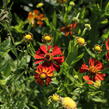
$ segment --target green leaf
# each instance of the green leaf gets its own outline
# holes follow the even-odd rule
[[[84,54],[83,52],[82,54],[76,57],[71,63],[71,65],[75,64],[77,62],[81,59],[83,58]]]
[[[70,41],[68,49],[68,54],[66,60],[66,62],[70,65],[72,61],[74,61],[76,58],[78,54],[78,46],[73,42],[75,41]]]
[[[0,80],[0,85],[4,85],[2,86],[6,85],[7,81],[9,80],[11,76],[8,76],[7,78]]]
[[[28,65],[26,64],[30,62],[30,58],[32,58],[28,55],[24,55],[21,59],[20,61],[19,59],[19,65],[18,65],[20,70],[20,68],[24,68],[23,69],[27,66]]]
[[[53,21],[52,21],[54,26],[56,27],[57,23],[57,17],[55,9],[54,11],[52,19],[53,17]]]
[[[104,69],[100,72],[105,73],[109,74],[109,68],[106,68]]]
[[[107,39],[109,36],[109,31],[105,32],[102,36],[102,39]]]
[[[91,51],[90,50],[90,49],[85,46],[85,49],[90,56],[94,58],[97,56]]]
[[[105,7],[105,15],[109,16],[109,1]]]
[[[96,102],[106,103],[107,101],[108,100],[97,97],[92,98],[92,100]]]
[[[5,56],[11,49],[11,39],[10,38],[6,40],[1,43],[0,44],[0,54],[1,56]]]

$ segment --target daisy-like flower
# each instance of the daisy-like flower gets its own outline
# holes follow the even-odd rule
[[[89,60],[89,65],[83,64],[82,65],[80,69],[80,71],[81,73],[86,72],[87,72],[87,75],[83,76],[83,78],[86,82],[87,81],[88,84],[93,84],[93,82],[95,82],[99,80],[104,80],[104,77],[107,75],[100,72],[103,68],[103,64],[99,61],[92,58],[90,59]]]
[[[34,55],[35,60],[35,64],[40,64],[39,66],[41,65],[42,66],[46,66],[52,68],[53,70],[57,70],[57,72],[60,68],[60,64],[61,65],[63,61],[64,63],[64,57],[62,52],[60,48],[57,46],[56,45],[53,47],[49,45],[50,46],[42,45],[40,47],[36,52],[35,57]],[[41,64],[39,63],[43,63]]]
[[[43,20],[44,21],[46,18],[43,13],[42,15],[38,10],[33,10],[33,12],[29,12],[28,16],[28,20],[30,24],[35,25],[36,24],[40,26],[43,26],[44,24]]]
[[[62,31],[66,37],[73,34],[72,30],[76,28],[77,24],[78,23],[73,23],[71,24],[70,24],[66,26],[61,27],[60,29],[61,33]]]
[[[47,67],[39,66],[38,66],[35,72],[37,73],[34,75],[34,76],[36,80],[37,83],[41,85],[45,84],[44,83],[44,81],[46,85],[49,85],[51,81],[51,77],[53,76],[53,70]]]

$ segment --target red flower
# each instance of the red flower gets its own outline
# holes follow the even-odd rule
[[[108,41],[105,41],[106,50],[108,50],[109,52],[109,39],[106,40]]]
[[[84,72],[88,72],[88,74],[84,76],[83,77],[84,80],[87,81],[88,84],[94,84],[92,83],[98,80],[104,80],[104,78],[106,75],[107,74],[103,74],[100,72],[103,68],[103,64],[99,61],[94,59],[89,59],[89,66],[85,64],[82,64],[81,69],[80,67],[80,72],[83,73]]]
[[[37,60],[34,61],[36,61],[35,64],[39,64],[42,63],[41,66],[44,66],[52,68],[54,70],[59,70],[60,66],[62,63],[63,61],[64,63],[64,57],[62,52],[60,48],[57,46],[56,45],[53,47],[49,45],[50,46],[42,45],[40,47],[36,52],[35,56],[33,57]]]
[[[52,69],[48,68],[49,67],[38,66],[36,72],[36,74],[34,76],[36,80],[37,83],[41,85],[43,85],[45,81],[46,85],[49,85],[51,81],[51,77],[53,76],[53,72]]]

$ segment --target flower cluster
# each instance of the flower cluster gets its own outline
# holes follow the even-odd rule
[[[60,103],[64,109],[77,109],[77,104],[72,98],[68,97],[62,97],[56,94],[54,94],[51,96],[50,97],[52,100]]]
[[[30,24],[35,25],[43,26],[44,24],[44,22],[43,21],[47,18],[44,16],[45,15],[41,13],[37,10],[33,10],[33,12],[29,12],[28,15],[28,20]]]
[[[36,73],[35,77],[38,83],[42,85],[44,83],[42,82],[45,78],[46,80],[46,85],[48,85],[51,81],[51,79],[50,79],[53,75],[53,71],[59,71],[60,67],[60,66],[62,63],[63,61],[64,63],[64,58],[63,54],[61,50],[58,46],[55,45],[54,47],[50,45],[46,46],[48,45],[41,45],[40,47],[36,52],[35,57],[34,55],[35,60],[35,64],[38,64],[37,70],[36,71],[37,75]]]

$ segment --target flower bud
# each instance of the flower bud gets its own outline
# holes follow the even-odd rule
[[[52,40],[52,36],[48,35],[44,35],[42,38],[43,41],[46,42],[50,42]]]
[[[86,45],[85,39],[81,37],[76,37],[76,40],[78,44],[82,46]]]
[[[36,7],[39,8],[43,7],[44,4],[41,2],[37,4]]]
[[[69,4],[71,6],[75,6],[75,4],[72,0]]]
[[[97,52],[101,52],[102,50],[102,46],[101,46],[97,44],[97,45],[94,46],[93,50]]]
[[[33,36],[32,34],[27,34],[23,37],[27,40],[32,40]]]
[[[89,24],[85,24],[85,28],[87,28],[87,30],[91,30],[91,25]]]

